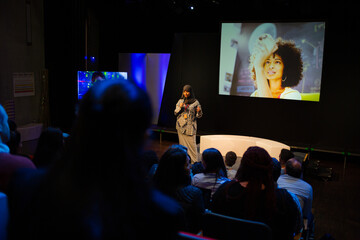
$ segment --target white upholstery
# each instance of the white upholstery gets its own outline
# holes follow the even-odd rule
[[[18,127],[17,129],[20,133],[21,135],[21,141],[23,142],[37,139],[39,138],[42,131],[43,125],[42,123],[31,123],[29,124],[23,125]]]
[[[280,142],[275,141],[267,139],[260,138],[247,136],[233,135],[204,135],[200,137],[200,155],[206,148],[215,148],[219,150],[224,157],[228,151],[234,151],[238,157],[242,157],[243,153],[247,150],[248,147],[253,146],[258,146],[263,148],[267,150],[270,156],[278,159],[281,149],[286,149],[290,150],[290,146],[287,145]]]
[[[0,193],[0,239],[7,239],[7,231],[8,217],[9,219],[8,212],[8,206],[7,195],[1,192]]]

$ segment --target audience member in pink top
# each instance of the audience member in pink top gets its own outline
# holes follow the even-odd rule
[[[13,174],[17,169],[24,168],[31,168],[35,169],[36,168],[30,159],[22,156],[10,154],[10,150],[6,143],[9,140],[10,132],[8,124],[8,117],[6,112],[4,108],[0,105],[0,192],[7,193],[7,187],[10,180]]]

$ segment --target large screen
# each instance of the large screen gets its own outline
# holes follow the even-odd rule
[[[127,72],[116,72],[96,71],[78,71],[77,75],[78,85],[78,99],[81,99],[82,97],[88,90],[96,81],[110,80],[117,79],[127,79]]]
[[[325,22],[294,22],[262,23],[221,23],[221,30],[220,62],[219,75],[219,95],[226,95],[283,99],[310,101],[316,102],[320,101],[320,93],[322,78],[322,71],[324,50],[325,28]]]

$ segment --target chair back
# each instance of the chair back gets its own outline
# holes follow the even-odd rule
[[[204,219],[203,234],[208,237],[219,239],[230,239],[253,240],[272,240],[272,232],[269,226],[263,223],[259,222],[241,219],[223,215],[211,212],[206,212],[204,215]]]
[[[198,187],[202,192],[204,203],[204,205],[205,209],[209,209],[211,201],[211,189],[207,189]]]

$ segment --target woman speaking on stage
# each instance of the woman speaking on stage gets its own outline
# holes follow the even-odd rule
[[[174,112],[177,117],[176,125],[177,133],[178,131],[179,144],[186,146],[188,149],[188,153],[191,159],[191,163],[197,162],[196,134],[197,132],[197,123],[196,119],[202,117],[203,112],[202,111],[201,106],[199,102],[195,97],[192,87],[189,85],[185,85],[183,88],[181,97],[178,101]]]

